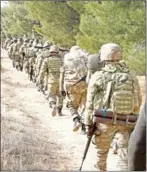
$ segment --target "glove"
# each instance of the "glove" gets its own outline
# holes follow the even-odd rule
[[[85,131],[88,137],[92,135],[92,128],[93,130],[92,125],[88,125],[86,126],[85,127]]]
[[[66,96],[66,92],[63,90],[62,89],[61,94],[62,96]]]

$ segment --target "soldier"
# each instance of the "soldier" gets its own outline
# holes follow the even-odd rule
[[[11,37],[9,35],[8,37],[5,41],[4,44],[4,48],[6,51],[8,47],[7,47],[11,40]]]
[[[37,78],[39,76],[40,70],[44,59],[48,57],[50,53],[49,51],[51,44],[49,41],[46,41],[43,46],[42,53],[37,57],[36,62],[36,70]],[[44,83],[43,81],[44,85],[44,88],[42,88],[44,92],[45,91],[47,90],[48,80],[48,74],[46,71],[44,78]],[[40,84],[38,80],[37,85],[39,85]],[[50,98],[48,96],[47,95],[46,99]],[[40,91],[39,87],[38,90],[39,91]]]
[[[31,54],[31,55],[28,62],[29,62],[29,76],[31,82],[32,80],[35,84],[36,80],[35,67],[37,54],[39,49],[34,46],[33,46],[31,50],[33,54]],[[39,47],[43,45],[39,44],[37,46]]]
[[[17,70],[22,70],[22,69],[21,66],[22,68],[21,63],[21,57],[19,53],[19,50],[21,46],[23,43],[23,39],[21,38],[19,38],[17,42],[14,44],[13,49],[12,56],[13,54],[13,66],[16,67]]]
[[[32,49],[32,45],[33,41],[29,41],[29,43],[27,43],[26,48],[26,54],[24,60],[24,64],[23,69],[24,67],[25,73],[27,73],[29,76],[28,72],[29,74],[29,63],[30,53],[31,55],[30,51],[34,51]]]
[[[25,58],[26,54],[27,48],[27,45],[28,39],[25,39],[23,44],[21,46],[19,50],[20,56],[20,63],[21,71],[23,71],[23,68],[26,56]]]
[[[133,127],[133,125],[127,123],[128,116],[131,114],[135,114],[139,109],[141,104],[141,99],[140,90],[138,82],[136,78],[129,70],[124,63],[120,62],[122,56],[122,52],[119,45],[113,43],[109,43],[103,45],[100,50],[100,60],[105,62],[105,67],[98,71],[93,74],[88,85],[86,106],[85,115],[85,123],[88,127],[88,131],[90,131],[93,115],[92,117],[93,110],[98,109],[107,112],[109,111],[113,113],[113,118],[110,123],[97,123],[97,131],[95,132],[94,143],[96,144],[98,151],[98,158],[95,167],[103,171],[123,171],[123,170],[127,171],[127,149],[126,151],[128,139],[131,131]],[[119,115],[123,114],[126,118],[126,122],[120,124],[117,117]],[[117,154],[118,163],[116,168],[114,162],[114,161]],[[109,150],[108,158],[111,157],[107,159],[107,154]],[[106,166],[106,158],[108,163]],[[109,160],[112,160],[110,165]],[[109,151],[110,146],[111,148]]]
[[[65,55],[64,58],[64,62],[63,66],[61,70],[60,79],[60,90],[63,95],[65,95],[66,93],[68,100],[67,107],[68,107],[74,123],[73,130],[74,131],[76,131],[82,126],[81,121],[81,116],[78,111],[78,109],[81,105],[85,104],[86,98],[86,94],[87,84],[81,79],[87,75],[87,69],[85,61],[86,61],[87,55],[80,50],[79,52],[80,47],[78,46],[73,46],[72,48],[71,46],[70,52]]]
[[[42,87],[43,81],[46,72],[47,74],[48,72],[48,89],[49,101],[49,105],[52,110],[52,116],[55,116],[57,114],[59,116],[63,115],[61,114],[63,103],[63,99],[59,92],[59,83],[60,69],[62,65],[61,55],[60,57],[59,52],[59,50],[57,46],[56,45],[52,45],[50,48],[48,57],[44,59],[43,64],[42,64],[39,76],[39,83],[41,83],[40,87]]]
[[[10,44],[9,43],[7,47],[9,48],[7,48],[8,52],[8,55],[10,59],[12,59],[12,55],[13,49],[14,40],[12,40],[11,39]]]

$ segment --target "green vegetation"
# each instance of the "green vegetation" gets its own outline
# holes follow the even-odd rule
[[[52,1],[54,2],[46,1],[36,1],[16,2],[9,1],[9,7],[2,8],[2,12],[3,20],[2,28],[7,34],[16,35],[21,35],[26,34],[31,35],[33,29],[37,33],[48,39],[54,43],[69,47],[73,45],[77,44],[91,53],[97,53],[102,44],[109,42],[113,42],[117,43],[122,47],[123,51],[123,56],[126,61],[131,69],[139,75],[145,75],[145,1],[98,1],[77,1],[79,0],[72,1],[67,1],[63,0],[62,2]]]

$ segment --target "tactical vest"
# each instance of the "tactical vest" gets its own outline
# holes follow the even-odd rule
[[[103,76],[103,82],[105,86],[104,87],[106,88],[105,93],[103,99],[103,107],[110,109],[115,113],[127,115],[133,113],[134,103],[134,82],[133,78],[129,71],[127,72],[119,71],[115,73],[110,73],[104,72],[102,78]],[[106,84],[108,85],[105,85]]]

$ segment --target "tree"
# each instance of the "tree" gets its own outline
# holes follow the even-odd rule
[[[18,1],[13,2],[9,1],[9,5],[8,7],[2,8],[2,14],[4,17],[4,26],[5,30],[8,34],[15,35],[31,34],[32,30],[32,28],[31,21],[29,20],[27,11],[24,6],[24,3],[20,1],[16,2]]]
[[[69,46],[69,47],[76,44],[76,40],[75,37],[78,30],[79,22],[79,14],[65,2],[55,2],[57,1],[51,2],[45,2],[47,1],[42,2],[38,1],[39,2],[25,2],[26,7],[29,12],[30,16],[34,19],[40,22],[40,26],[36,26],[34,27],[36,31],[40,33],[42,35],[48,37],[48,39],[55,43],[58,43],[63,45],[64,46]]]

